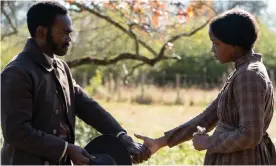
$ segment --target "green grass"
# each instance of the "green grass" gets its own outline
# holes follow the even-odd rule
[[[176,105],[160,105],[156,104],[148,105],[142,105],[130,103],[121,103],[111,102],[109,103],[100,101],[100,104],[113,115],[136,141],[142,143],[139,139],[134,138],[133,134],[135,133],[155,138],[162,136],[164,132],[180,125],[199,114],[205,109],[207,105],[196,105],[192,106]],[[172,148],[167,147],[162,149],[152,156],[151,159],[146,162],[142,163],[148,165],[166,165],[170,164],[185,165],[202,165],[204,160],[205,151],[200,152],[195,150],[192,145],[191,141],[188,141]],[[274,142],[276,143],[276,119],[274,115],[269,128],[268,132]]]
[[[158,104],[146,105],[142,105],[131,103],[124,103],[110,102],[100,101],[99,103],[118,120],[121,125],[127,130],[129,135],[133,137],[135,141],[142,143],[139,139],[134,138],[133,134],[135,133],[155,138],[162,136],[164,132],[180,125],[197,115],[205,109],[206,105],[195,105],[191,106],[187,105],[168,105]],[[191,141],[188,141],[172,148],[165,147],[152,156],[149,160],[140,165],[167,165],[171,164],[176,165],[202,165],[204,160],[205,151],[201,151],[201,152],[194,150]],[[96,136],[100,134],[97,132],[83,122],[77,119],[76,138],[76,144],[83,147],[91,140]],[[268,132],[272,139],[275,144],[276,142],[276,116],[274,116],[269,127]],[[1,144],[3,143],[2,134],[0,129],[1,136],[0,139]]]
[[[177,165],[202,165],[203,163],[205,152],[206,151],[199,152],[193,149],[192,145],[188,143],[184,143],[182,144],[172,148],[164,148],[159,151],[155,154],[147,161],[141,164],[158,165],[166,165],[170,164]]]

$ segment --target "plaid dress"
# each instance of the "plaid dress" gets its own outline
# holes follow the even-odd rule
[[[233,164],[238,165],[244,164],[248,165],[271,164],[276,164],[276,157],[275,148],[266,131],[267,131],[273,115],[274,97],[273,85],[268,76],[265,66],[263,65],[261,55],[252,53],[240,58],[235,63],[236,70],[229,75],[225,84],[218,96],[200,115],[178,127],[165,133],[169,147],[172,147],[178,144],[191,139],[193,133],[197,131],[196,127],[198,126],[206,127],[207,131],[211,131],[216,126],[215,132],[209,138],[210,145],[207,150],[204,163],[206,165],[229,165]]]

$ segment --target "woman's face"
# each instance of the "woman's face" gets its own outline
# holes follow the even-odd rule
[[[235,46],[230,45],[223,42],[215,37],[210,28],[209,29],[209,35],[210,39],[212,42],[212,47],[211,51],[215,54],[214,55],[222,64],[230,62],[233,60],[232,58],[234,54],[235,50]]]

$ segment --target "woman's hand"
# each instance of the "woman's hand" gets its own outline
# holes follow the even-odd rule
[[[144,142],[143,144],[148,147],[151,152],[151,156],[152,155],[155,153],[161,148],[167,145],[167,142],[165,137],[161,137],[157,139],[155,139],[144,136],[136,134],[135,133],[135,137],[137,137],[139,139],[143,140]]]
[[[199,151],[207,149],[209,145],[209,140],[208,142],[209,135],[207,133],[205,128],[198,126],[197,127],[198,131],[193,134],[193,145],[195,149]]]

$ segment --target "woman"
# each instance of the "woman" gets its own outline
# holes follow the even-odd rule
[[[236,70],[229,75],[223,88],[217,97],[204,112],[186,123],[172,130],[165,132],[164,136],[157,139],[136,135],[136,137],[144,140],[144,144],[148,146],[153,154],[161,148],[167,146],[172,147],[185,141],[192,139],[195,149],[200,150],[207,150],[205,158],[204,164],[208,165],[235,164],[257,165],[262,164],[276,164],[276,159],[275,148],[266,132],[268,128],[273,115],[274,97],[273,85],[270,80],[265,67],[262,61],[262,55],[254,53],[252,50],[255,42],[258,36],[258,29],[257,24],[252,15],[245,11],[241,10],[231,10],[218,15],[211,23],[209,29],[209,36],[213,44],[212,51],[217,59],[223,64],[234,61]],[[206,134],[197,132],[197,126],[201,126],[205,128],[209,131],[216,127],[214,134],[210,136]]]

